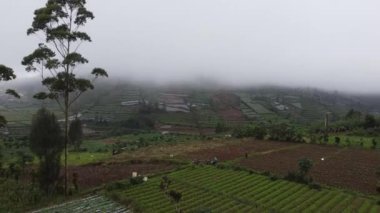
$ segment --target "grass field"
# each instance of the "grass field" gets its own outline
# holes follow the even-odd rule
[[[251,173],[244,171],[236,171],[228,169],[219,169],[209,166],[199,166],[195,167],[191,167],[171,173],[168,176],[172,183],[168,188],[182,193],[182,198],[180,202],[180,208],[185,212],[211,212],[271,212],[275,211],[284,212],[322,212],[326,211],[335,212],[371,212],[376,213],[380,211],[380,206],[376,204],[376,200],[370,197],[366,197],[359,194],[345,192],[340,190],[324,188],[320,190],[310,189],[308,186],[282,180],[271,180],[266,176]],[[126,190],[121,190],[115,193],[122,199],[132,201],[137,207],[145,212],[175,212],[174,204],[170,200],[159,188],[161,177],[155,177],[140,185],[132,186]]]

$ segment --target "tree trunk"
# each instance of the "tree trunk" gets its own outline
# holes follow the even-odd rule
[[[64,184],[65,196],[67,196],[68,182],[67,165],[67,158],[68,152],[67,147],[68,143],[68,139],[69,121],[69,117],[68,113],[69,109],[69,96],[68,92],[65,92],[65,129],[64,144],[65,148],[64,149],[65,154],[64,171],[65,175],[64,180],[65,183]]]

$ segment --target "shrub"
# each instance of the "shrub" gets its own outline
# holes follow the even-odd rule
[[[316,183],[310,183],[309,186],[309,188],[314,189],[319,191],[319,189],[320,191],[322,187],[318,184]]]
[[[136,177],[131,177],[130,179],[130,183],[131,185],[135,185],[142,184],[144,181],[142,176],[138,176]]]
[[[373,138],[372,141],[372,147],[370,148],[375,149],[376,149],[377,145],[377,142],[375,138]]]
[[[340,142],[340,137],[336,136],[335,139],[335,144],[339,146]]]
[[[298,162],[299,167],[299,171],[302,176],[305,176],[309,171],[312,167],[313,166],[313,162],[309,159],[305,158],[301,159]]]
[[[0,212],[22,212],[20,208],[22,208],[25,206],[29,206],[37,203],[43,198],[43,194],[38,188],[33,185],[19,183],[14,180],[8,179],[4,179],[0,178]]]
[[[50,113],[47,109],[43,108],[38,110],[37,114],[33,117],[31,130],[30,135],[30,148],[32,152],[38,156],[39,160],[39,178],[40,188],[43,189],[46,193],[50,194],[54,192],[59,178],[60,168],[60,159],[62,152],[64,148],[64,142],[62,137],[60,124],[58,122],[54,113]]]
[[[269,171],[265,171],[261,173],[261,175],[268,176],[272,175],[271,174]]]
[[[254,137],[257,139],[264,139],[267,133],[267,130],[264,124],[260,124],[256,126],[250,124],[245,126],[235,128],[233,132],[233,136],[239,138],[250,137]]]
[[[301,174],[297,172],[288,172],[288,174],[283,178],[286,180],[299,183],[305,184],[309,184],[310,182],[311,181],[306,178]]]
[[[269,177],[269,178],[271,181],[275,181],[279,179],[279,177],[275,175],[271,174]]]
[[[268,131],[269,137],[271,140],[282,141],[301,142],[303,142],[303,135],[299,132],[296,131],[295,127],[292,126],[285,123],[281,123],[279,124],[273,124],[268,127]]]
[[[178,192],[174,190],[170,190],[169,192],[169,196],[171,197],[173,201],[177,203],[181,200],[182,196],[182,193]]]
[[[223,122],[218,122],[215,127],[215,133],[220,133],[228,131],[229,129],[225,123]]]
[[[106,184],[105,189],[108,191],[118,190],[127,188],[128,185],[125,183],[119,181],[117,182]]]

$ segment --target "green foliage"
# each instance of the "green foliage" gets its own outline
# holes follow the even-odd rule
[[[13,69],[10,68],[4,65],[0,64],[0,81],[8,81],[12,80],[16,78],[16,76],[14,73]],[[17,98],[20,98],[20,96],[15,90],[7,89],[6,92],[6,94],[11,95]],[[4,117],[0,115],[0,127],[3,127],[7,122],[5,118],[6,117]]]
[[[312,184],[313,182],[312,178],[310,177],[306,177],[306,176],[312,167],[313,166],[313,162],[310,159],[304,158],[298,161],[299,170],[296,172],[291,171],[284,177],[286,180],[304,184]]]
[[[122,127],[133,129],[152,129],[154,126],[154,121],[150,118],[146,116],[142,115],[137,115],[121,123]]]
[[[336,136],[335,139],[335,144],[338,145],[340,144],[340,137]]]
[[[0,81],[8,81],[12,80],[16,78],[16,75],[15,75],[13,70],[11,68],[7,67],[4,65],[0,64]]]
[[[363,114],[359,111],[353,110],[355,109],[350,109],[347,113],[345,117],[347,119],[349,119],[360,120],[360,119],[362,115]]]
[[[2,127],[6,125],[7,123],[7,122],[4,116],[0,115],[0,127]]]
[[[182,194],[181,193],[174,190],[170,190],[168,194],[175,203],[179,203],[182,197]]]
[[[58,180],[60,169],[60,159],[64,146],[60,126],[54,114],[50,112],[44,108],[41,108],[33,118],[30,136],[30,148],[33,153],[39,158],[39,171],[38,169],[40,187],[47,193],[49,194],[53,193]]]
[[[10,95],[14,97],[19,99],[20,98],[22,97],[14,90],[12,89],[7,89],[6,92],[7,95]]]
[[[228,131],[229,129],[225,123],[226,122],[217,122],[216,126],[215,127],[215,133],[220,133]]]
[[[265,125],[264,124],[260,124],[256,126],[254,125],[248,125],[241,127],[234,128],[233,135],[238,138],[250,137],[254,137],[257,139],[264,139],[267,133],[267,130]]]
[[[269,125],[268,130],[269,137],[271,140],[282,141],[302,142],[303,140],[303,135],[299,132],[296,131],[295,127],[285,123],[281,123],[277,124],[273,124]]]
[[[130,179],[130,183],[131,185],[135,185],[142,184],[144,182],[143,177],[144,176],[139,176],[135,177],[131,177]]]
[[[71,122],[68,134],[69,136],[70,141],[73,146],[74,144],[75,150],[79,151],[78,150],[80,149],[80,145],[82,144],[83,135],[82,124],[80,120],[81,119],[75,119],[75,120]]]
[[[33,116],[32,125],[30,133],[30,148],[39,158],[50,154],[54,155],[62,152],[63,148],[61,129],[59,124],[54,113],[50,113],[46,108],[42,108],[37,111],[36,115]]]
[[[305,158],[298,160],[298,163],[300,174],[304,175],[303,176],[307,175],[307,174],[310,170],[312,168],[313,164],[312,160]]]
[[[38,188],[33,185],[29,184],[25,184],[12,179],[8,179],[0,178],[0,212],[21,212],[21,209],[26,207],[32,205],[36,204],[42,200],[43,194]]]
[[[374,128],[376,125],[376,120],[374,116],[369,114],[368,113],[365,117],[364,121],[363,126],[365,129]]]
[[[160,190],[165,192],[169,189],[169,185],[170,186],[172,182],[167,176],[163,176],[160,182],[159,189],[160,187]]]
[[[374,137],[372,140],[372,144],[371,148],[374,149],[376,149],[377,145],[377,141]]]
[[[22,63],[26,68],[26,72],[40,72],[42,77],[42,85],[46,87],[47,91],[37,93],[34,97],[38,99],[54,99],[60,106],[64,113],[65,127],[64,142],[66,147],[69,141],[68,135],[69,123],[69,115],[72,104],[86,91],[94,89],[93,81],[99,77],[108,77],[106,71],[100,68],[95,68],[91,73],[94,78],[93,80],[77,77],[77,72],[75,68],[80,65],[88,63],[88,60],[79,53],[78,49],[83,42],[91,42],[90,36],[86,33],[79,30],[90,20],[94,19],[94,14],[86,9],[86,0],[60,0],[58,1],[48,0],[44,7],[35,10],[32,25],[27,31],[28,35],[40,33],[39,36],[43,35],[45,39],[45,43],[39,43],[36,50],[23,58]],[[65,174],[65,193],[67,192],[67,174]],[[67,172],[67,157],[65,154],[65,173]],[[56,161],[55,157],[52,161]]]
[[[213,166],[192,166],[168,174],[167,177],[173,181],[169,189],[174,189],[182,193],[181,208],[183,212],[210,212],[302,212],[328,211],[333,208],[337,212],[359,212],[358,209],[370,209],[374,212],[380,211],[380,206],[377,206],[375,198],[337,189],[329,188],[321,188],[317,189],[318,186],[307,185],[286,181],[280,179],[273,181],[266,176],[259,175],[254,173],[250,174],[246,171],[235,171],[231,169],[219,169]],[[121,199],[129,199],[133,201],[132,208],[136,205],[140,207],[142,212],[173,212],[173,202],[168,198],[166,193],[158,190],[156,186],[160,184],[161,177],[153,177],[146,183],[130,187],[120,193]],[[350,200],[357,200],[361,201],[359,204],[355,202],[347,202],[348,198]],[[315,202],[317,198],[319,202]]]
[[[315,182],[311,183],[310,182],[309,186],[311,189],[320,190],[322,189],[321,185],[317,183],[313,183]]]

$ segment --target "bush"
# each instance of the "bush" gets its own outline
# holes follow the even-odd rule
[[[260,124],[256,126],[255,126],[251,124],[242,127],[238,127],[234,129],[233,134],[234,137],[240,138],[249,137],[253,137],[260,140],[265,138],[266,134],[267,134],[267,130],[264,124]]]
[[[275,175],[272,175],[272,173],[269,177],[269,178],[271,181],[275,181],[279,179],[279,177]]]
[[[8,179],[4,179],[0,178],[0,212],[22,212],[20,208],[32,205],[40,202],[43,197],[43,193],[36,187],[32,185],[20,183],[14,180]]]
[[[309,184],[313,183],[313,179],[311,178],[306,177],[302,174],[298,172],[291,172],[291,171],[283,178],[286,180],[299,183],[305,184]]]
[[[285,123],[282,123],[278,124],[273,124],[268,127],[268,132],[270,140],[281,141],[299,142],[303,142],[303,135],[299,132],[296,131],[295,127],[292,126]]]
[[[223,122],[218,122],[215,127],[215,133],[220,133],[228,131],[229,129],[225,123]]]
[[[131,118],[127,120],[122,123],[122,127],[133,129],[150,129],[154,128],[154,121],[150,118],[146,116],[140,115],[137,116],[132,118]]]
[[[130,183],[131,185],[135,185],[142,184],[144,181],[142,176],[136,176],[138,177],[134,177],[130,178]]]
[[[173,201],[177,203],[181,200],[182,196],[182,193],[178,192],[174,190],[170,190],[169,192],[169,196],[171,197]]]
[[[372,147],[370,148],[375,149],[376,149],[377,145],[377,142],[375,138],[373,138],[372,141]]]
[[[311,168],[312,168],[313,164],[312,160],[305,158],[301,159],[298,162],[299,167],[299,171],[302,176],[304,176],[308,173]]]
[[[340,142],[340,137],[336,136],[335,139],[335,144],[339,146]]]
[[[128,184],[121,182],[117,181],[119,182],[117,182],[106,184],[105,189],[108,191],[118,190],[122,189],[126,189],[128,185]]]
[[[319,189],[320,191],[322,187],[318,184],[316,183],[310,183],[309,186],[309,188],[314,189],[319,191]]]

